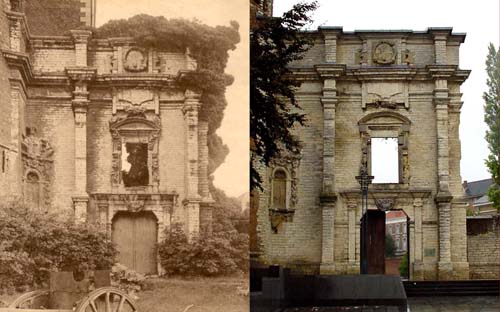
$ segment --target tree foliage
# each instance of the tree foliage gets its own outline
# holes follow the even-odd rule
[[[294,137],[290,129],[297,124],[303,125],[305,121],[304,115],[296,111],[300,108],[297,102],[294,93],[299,84],[291,75],[291,72],[287,66],[293,61],[301,59],[313,41],[300,31],[311,22],[310,13],[316,9],[317,2],[296,4],[290,11],[284,13],[282,17],[260,17],[250,36],[250,49],[251,53],[250,70],[250,134],[252,145],[251,174],[251,190],[261,186],[261,178],[255,167],[255,161],[261,161],[267,166],[272,159],[279,156],[284,150],[298,154],[300,146],[298,139]]]
[[[58,215],[33,212],[20,205],[4,205],[7,207],[0,207],[0,289],[10,287],[30,287],[48,283],[49,272],[62,270],[83,271],[98,269],[109,269],[113,264],[116,253],[114,246],[106,234],[95,226],[88,224],[76,224],[71,219]]]
[[[202,105],[199,112],[200,119],[208,122],[208,134],[210,165],[209,171],[213,172],[224,160],[228,152],[227,146],[223,144],[221,138],[214,133],[220,127],[224,110],[227,105],[225,94],[226,87],[233,83],[233,76],[224,73],[228,58],[228,50],[234,50],[240,39],[238,31],[239,25],[234,21],[230,22],[230,27],[224,26],[211,27],[203,24],[196,20],[176,19],[167,19],[161,16],[157,17],[141,14],[130,18],[110,21],[94,31],[94,37],[99,38],[122,37],[132,37],[137,45],[147,49],[151,48],[175,52],[182,52],[189,51],[190,56],[196,60],[197,65],[196,69],[178,76],[176,82],[179,87],[192,90],[201,94]]]
[[[499,53],[491,42],[488,48],[488,53],[486,61],[486,71],[488,76],[487,81],[488,91],[483,93],[483,98],[485,102],[484,109],[485,112],[484,119],[488,127],[485,138],[488,143],[489,155],[485,162],[490,173],[491,173],[494,183],[488,190],[488,196],[493,205],[498,211],[500,207],[499,199],[500,195],[499,187],[500,183],[500,167],[499,163],[500,159],[500,142],[499,138],[500,122],[499,108],[500,102],[500,64]]]
[[[199,236],[189,240],[181,224],[177,223],[165,230],[165,238],[159,245],[159,252],[162,266],[167,275],[194,276],[216,276],[225,275],[248,271],[248,234],[238,230],[241,219],[241,210],[239,202],[234,198],[227,197],[224,192],[211,186],[211,192],[214,196],[215,202],[212,214],[212,230],[203,229]],[[244,219],[248,222],[248,216]]]

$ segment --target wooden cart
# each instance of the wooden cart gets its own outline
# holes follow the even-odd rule
[[[122,290],[111,286],[110,271],[95,271],[86,273],[82,279],[75,280],[73,272],[51,272],[50,277],[49,290],[39,290],[26,293],[19,297],[6,308],[0,308],[0,312],[39,312],[43,311],[52,312],[134,312],[138,311],[134,300]],[[89,288],[93,288],[94,290],[89,292]]]

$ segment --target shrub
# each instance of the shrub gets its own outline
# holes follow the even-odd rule
[[[405,253],[405,254],[402,259],[400,263],[399,270],[400,275],[403,276],[407,277],[408,275],[408,253]]]
[[[191,276],[195,275],[212,276],[227,275],[247,270],[248,262],[248,235],[239,233],[233,229],[228,229],[222,230],[218,227],[214,227],[213,233],[203,233],[189,241],[180,224],[175,224],[165,231],[165,240],[159,244],[159,252],[162,265],[167,275],[176,275]]]
[[[396,247],[395,242],[392,236],[393,235],[387,234],[385,239],[386,241],[385,253],[386,257],[394,257],[395,255]]]
[[[76,224],[68,217],[52,214],[47,214],[30,211],[24,207],[18,205],[14,205],[8,208],[0,207],[0,265],[0,288],[43,285],[47,283],[50,271],[70,270],[75,271],[84,271],[98,269],[110,269],[113,263],[116,251],[112,243],[105,233],[95,226],[87,224]]]

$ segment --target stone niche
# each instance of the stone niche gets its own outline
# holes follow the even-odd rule
[[[54,151],[48,140],[36,136],[36,128],[27,128],[27,135],[23,140],[21,145],[22,151],[23,175],[23,186],[24,200],[29,209],[37,210],[45,212],[50,207],[52,192],[51,187],[54,174],[54,161],[53,157]]]

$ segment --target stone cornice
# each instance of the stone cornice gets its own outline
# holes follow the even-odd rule
[[[322,79],[335,79],[345,73],[346,69],[346,65],[342,64],[318,64],[314,66],[315,71],[317,72]]]
[[[8,50],[2,50],[2,54],[6,61],[8,65],[19,69],[25,83],[33,80],[34,75],[33,75],[31,63],[28,55],[24,53],[15,52]]]
[[[416,80],[421,81],[431,81],[434,79],[444,79],[455,82],[462,83],[467,79],[471,71],[458,69],[456,65],[429,65],[425,67],[403,66],[389,66],[385,67],[379,66],[347,66],[344,64],[319,64],[312,67],[294,67],[290,68],[292,77],[299,81],[319,81],[325,77],[342,81],[350,80],[359,81],[395,80],[406,81]],[[342,72],[341,68],[345,69]]]

